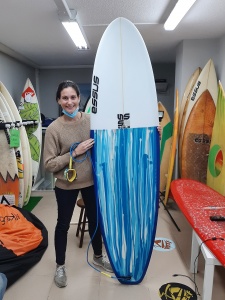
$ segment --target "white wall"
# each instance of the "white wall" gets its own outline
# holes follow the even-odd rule
[[[8,90],[15,102],[17,106],[19,106],[21,95],[27,78],[31,78],[30,79],[35,89],[36,85],[35,76],[35,68],[29,66],[1,52],[0,53],[0,80],[5,86]]]
[[[223,86],[224,90],[225,88],[225,34],[220,40],[218,46],[218,56],[219,62],[217,67],[218,73],[218,78],[221,82]]]
[[[203,68],[210,58],[213,60],[218,77],[219,79],[219,64],[220,66],[219,51],[220,41],[217,39],[212,39],[208,40],[204,39],[205,40],[186,40],[179,44],[177,48],[176,59],[176,64],[175,85],[175,89],[178,89],[179,93],[179,97],[180,101],[181,101],[186,85],[190,77],[197,68],[199,67]]]
[[[164,93],[158,93],[157,91],[157,100],[163,103],[163,104],[167,110],[168,114],[169,114],[171,119],[173,119],[174,110],[173,106],[174,100],[174,95],[175,75],[175,63],[159,63],[157,64],[153,64],[153,70],[155,79],[166,79],[168,84],[168,88],[166,92]]]

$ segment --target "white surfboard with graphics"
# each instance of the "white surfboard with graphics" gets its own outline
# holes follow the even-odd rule
[[[37,97],[33,86],[29,78],[26,81],[22,94],[19,108],[19,112],[21,117],[23,121],[35,121],[37,122],[25,127],[26,129],[30,146],[31,157],[32,161],[32,185],[34,185],[36,181],[38,173],[40,163],[42,144],[42,131],[40,111]]]

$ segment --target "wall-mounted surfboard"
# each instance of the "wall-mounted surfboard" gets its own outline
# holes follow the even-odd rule
[[[26,81],[22,94],[19,110],[20,115],[23,121],[28,120],[37,121],[37,124],[33,124],[26,126],[26,130],[29,142],[32,161],[32,186],[35,184],[38,173],[41,155],[42,135],[42,131],[40,111],[37,97],[33,86],[29,78]]]
[[[159,136],[157,128],[159,123],[156,91],[154,78],[151,64],[145,44],[138,30],[131,22],[124,18],[117,18],[108,26],[101,39],[97,52],[94,65],[92,82],[91,135],[95,141],[92,153],[92,158],[94,167],[96,195],[100,213],[100,222],[105,246],[116,277],[122,284],[136,284],[142,281],[148,267],[153,248],[157,221],[159,197]]]
[[[159,111],[163,111],[164,114],[161,123],[160,123],[162,131],[160,145],[160,191],[161,193],[165,191],[167,179],[169,163],[170,159],[171,147],[172,140],[173,126],[169,115],[164,105],[160,102],[158,102],[158,109]]]
[[[6,122],[3,114],[0,108],[0,128],[1,126],[0,133],[0,203],[14,205],[18,206],[19,200],[19,183],[18,170],[16,158],[14,149],[9,147],[10,140],[10,136],[8,128],[3,129],[3,124],[1,124]],[[2,102],[0,97],[0,103]]]
[[[225,130],[225,95],[223,87],[220,81],[219,84],[218,95],[215,118],[214,123],[211,142],[210,146],[210,150],[208,159],[207,178],[207,185],[209,186],[221,194],[225,196],[225,168],[224,164],[225,156],[225,140],[224,136]]]
[[[26,131],[24,126],[19,127],[20,133],[20,137],[23,156],[24,172],[23,171],[24,183],[24,190],[23,205],[26,205],[30,199],[32,182],[32,166],[30,148],[28,139]],[[0,83],[0,89],[4,97],[8,104],[15,119],[17,121],[21,123],[23,121],[22,120],[19,113],[15,103],[9,92],[5,86],[1,81]]]
[[[201,68],[199,66],[193,73],[189,79],[185,88],[184,92],[179,109],[179,127],[178,148],[178,157],[179,171],[181,174],[181,148],[183,136],[184,125],[184,121],[186,113],[187,107],[188,107],[188,103],[190,100],[191,92],[201,72]]]
[[[169,165],[168,169],[168,173],[167,178],[165,195],[164,200],[164,204],[166,205],[167,203],[170,189],[170,185],[172,180],[173,173],[175,160],[176,155],[177,143],[178,132],[179,114],[179,99],[178,90],[176,90],[176,100],[174,117],[173,134],[172,139],[172,143],[171,148]]]
[[[183,137],[181,152],[181,177],[184,178],[194,179],[206,183],[207,165],[209,152],[216,107],[218,88],[217,78],[213,62],[210,58],[200,74],[192,91],[185,118],[185,127]]]

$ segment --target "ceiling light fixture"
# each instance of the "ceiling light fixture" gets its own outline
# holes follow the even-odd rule
[[[89,47],[86,38],[80,25],[77,19],[77,12],[74,10],[69,8],[65,0],[54,0],[58,8],[58,12],[59,18],[63,25],[66,30],[70,36],[74,43],[78,49],[79,50],[85,50],[89,49]]]
[[[178,0],[174,8],[170,14],[164,25],[164,29],[167,30],[174,30],[181,20],[189,10],[195,2],[197,0]]]
[[[79,24],[78,25],[77,21],[70,21],[68,22],[62,22],[63,25],[66,30],[75,44],[78,49],[80,50],[84,50],[88,49],[88,46],[82,32],[81,31]]]

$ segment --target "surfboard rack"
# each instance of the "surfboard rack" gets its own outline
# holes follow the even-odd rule
[[[3,130],[11,128],[11,123],[0,123],[0,130]],[[14,126],[15,128],[15,125]]]
[[[0,130],[10,129],[14,128],[18,128],[22,126],[35,125],[36,125],[40,122],[36,120],[25,120],[21,122],[20,121],[10,122],[0,122]]]
[[[23,125],[27,126],[25,125],[36,125],[40,123],[38,120],[24,120],[22,121]]]

